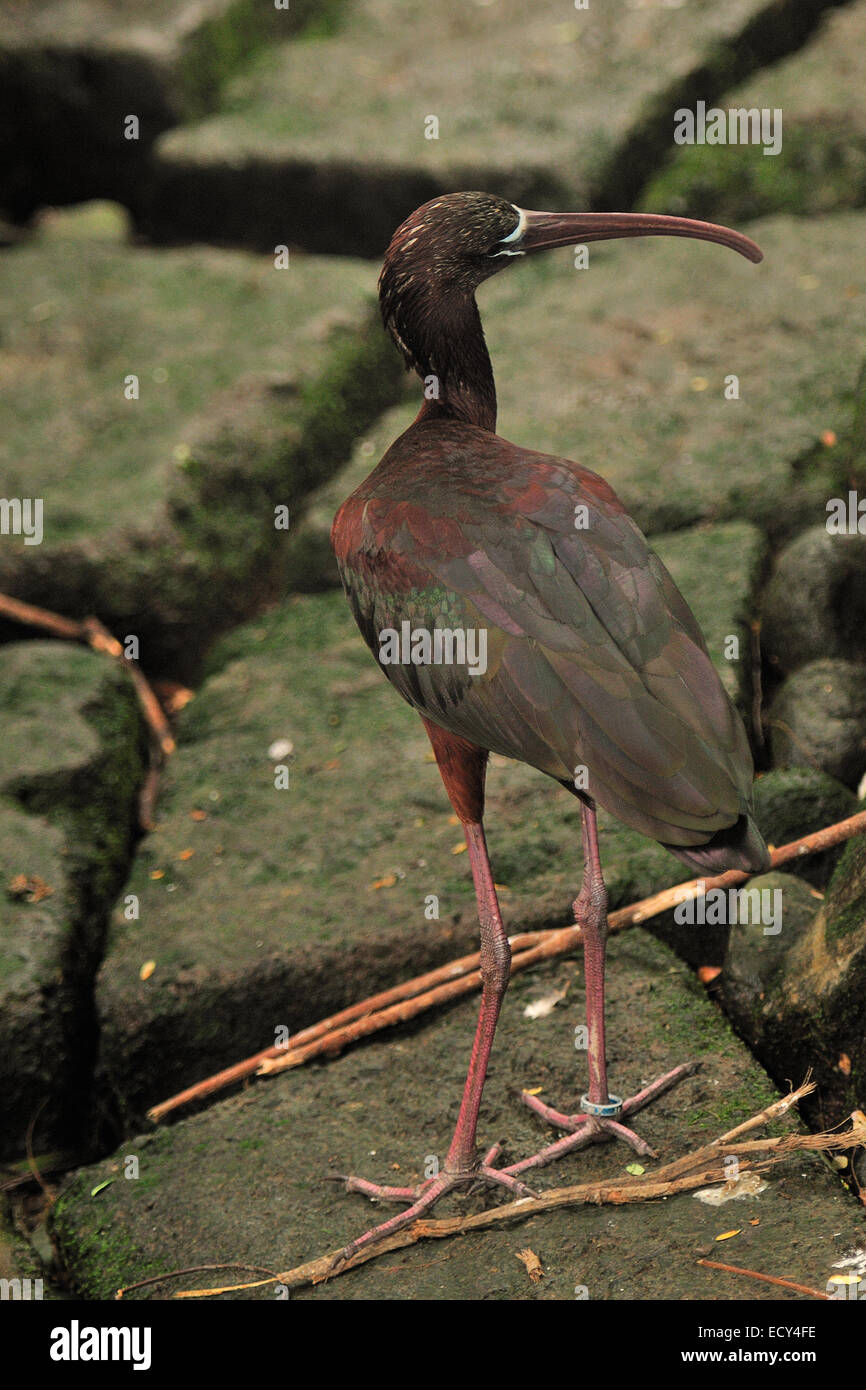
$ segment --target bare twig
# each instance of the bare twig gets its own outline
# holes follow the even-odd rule
[[[175,749],[175,742],[169,725],[161,706],[150,685],[142,673],[136,660],[126,657],[122,646],[96,617],[88,617],[82,624],[86,639],[95,650],[105,652],[121,663],[128,672],[132,681],[148,727],[162,754],[168,757]]]
[[[139,794],[139,819],[143,829],[152,829],[152,817],[159,771],[166,757],[174,751],[175,743],[168,721],[150,685],[134,659],[127,657],[121,644],[96,617],[73,620],[0,593],[0,615],[29,626],[40,628],[56,636],[85,643],[95,650],[107,654],[126,669],[133,684],[150,736],[150,767]]]
[[[768,1275],[736,1266],[701,1258],[696,1261],[700,1266],[728,1273],[737,1274],[803,1294],[816,1299],[829,1300],[830,1296],[825,1292],[782,1278]]]
[[[27,1162],[32,1176],[38,1184],[43,1194],[50,1203],[52,1199],[48,1186],[44,1180],[36,1161],[33,1146],[33,1136],[38,1118],[47,1104],[47,1097],[38,1106],[31,1116],[26,1130],[25,1143]]]
[[[128,1293],[163,1282],[168,1279],[183,1277],[191,1273],[208,1272],[229,1269],[237,1269],[264,1274],[269,1277],[262,1282],[272,1282],[280,1277],[267,1268],[238,1262],[206,1264],[187,1267],[175,1270],[165,1275],[153,1276],[116,1290],[115,1300],[121,1300]],[[239,1288],[250,1287],[242,1284]]]
[[[290,1047],[270,1047],[203,1080],[149,1109],[148,1116],[157,1123],[181,1106],[206,1097],[254,1074],[265,1075],[300,1066],[314,1057],[336,1055],[347,1046],[384,1028],[405,1022],[432,1007],[475,991],[480,986],[479,953],[473,953],[355,1004],[295,1034]],[[684,882],[609,914],[609,931],[616,932],[659,915],[685,901],[702,896],[712,889],[730,887],[746,882],[750,876],[742,871],[730,871],[712,878]],[[568,954],[583,940],[578,926],[517,935],[511,939],[513,975],[544,960]],[[774,869],[839,844],[866,830],[866,811],[772,850],[771,862]]]

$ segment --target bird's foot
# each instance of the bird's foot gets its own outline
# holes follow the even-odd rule
[[[524,1091],[521,1099],[532,1111],[553,1127],[566,1131],[566,1135],[530,1157],[507,1167],[503,1172],[513,1177],[530,1169],[544,1166],[587,1145],[616,1138],[625,1141],[640,1156],[657,1157],[650,1145],[621,1121],[643,1108],[677,1083],[697,1070],[701,1063],[689,1062],[670,1071],[625,1101],[611,1101],[610,1105],[572,1114],[560,1112]]]
[[[452,1171],[445,1169],[415,1187],[401,1187],[375,1184],[364,1179],[352,1176],[338,1179],[345,1182],[347,1191],[360,1193],[378,1201],[410,1203],[406,1210],[369,1230],[344,1248],[335,1259],[329,1273],[333,1273],[356,1254],[407,1226],[427,1212],[447,1193],[456,1189],[472,1190],[485,1184],[502,1186],[517,1199],[538,1196],[535,1192],[510,1172],[493,1166],[501,1148],[498,1144],[488,1151],[481,1160]]]

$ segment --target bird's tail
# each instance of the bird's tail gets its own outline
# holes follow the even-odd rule
[[[691,869],[701,874],[707,873],[715,875],[734,868],[751,874],[765,872],[770,868],[770,855],[760,831],[749,813],[743,813],[733,825],[715,833],[705,845],[684,847],[665,844],[666,848]]]

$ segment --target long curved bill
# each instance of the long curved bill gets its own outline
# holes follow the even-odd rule
[[[763,252],[750,238],[724,226],[681,217],[643,213],[555,213],[523,210],[522,232],[515,246],[526,252],[583,243],[595,240],[648,236],[679,236],[713,242],[729,247],[756,264],[763,259]]]

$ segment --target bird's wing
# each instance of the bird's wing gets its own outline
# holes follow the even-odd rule
[[[334,527],[335,550],[357,623],[377,656],[385,629],[485,630],[486,670],[473,676],[464,665],[391,664],[382,668],[404,697],[429,719],[487,749],[531,764],[569,785],[586,768],[588,794],[630,826],[670,845],[699,845],[749,810],[753,765],[742,724],[719,680],[696,621],[670,576],[609,486],[595,474],[569,461],[521,449],[472,426],[441,427],[428,442],[420,425],[409,431],[341,510]],[[407,468],[407,452],[425,463]]]

